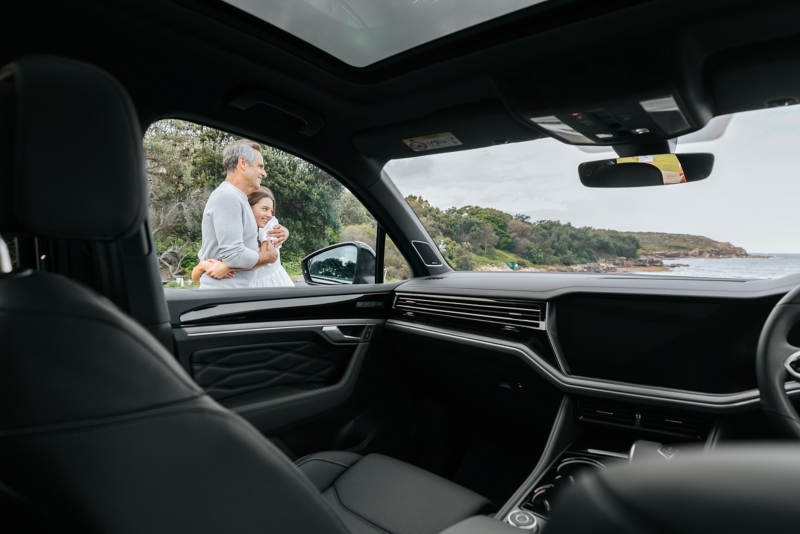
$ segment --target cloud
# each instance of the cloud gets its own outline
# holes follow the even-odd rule
[[[590,189],[580,185],[576,167],[582,162],[614,157],[610,154],[587,154],[574,147],[549,139],[446,154],[436,154],[390,162],[385,169],[404,195],[420,195],[442,210],[454,206],[477,205],[499,209],[512,214],[525,213],[535,219],[555,219],[581,226],[622,230],[689,233],[729,242],[752,251],[773,252],[800,252],[800,241],[796,237],[800,214],[797,204],[800,197],[800,106],[737,114],[723,136],[715,141],[678,145],[678,152],[712,152],[716,158],[713,174],[705,181],[677,186],[621,189]]]

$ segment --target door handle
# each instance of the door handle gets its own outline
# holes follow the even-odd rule
[[[336,343],[348,342],[353,343],[360,341],[360,337],[346,335],[342,333],[338,326],[324,326],[322,329],[323,333],[332,341]]]

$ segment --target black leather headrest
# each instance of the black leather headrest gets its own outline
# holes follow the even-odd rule
[[[0,229],[24,230],[38,236],[65,239],[112,241],[128,236],[140,227],[147,214],[147,180],[140,128],[135,110],[124,88],[111,76],[98,68],[77,61],[50,56],[29,56],[12,64],[12,78],[0,81],[0,123],[5,122],[11,107],[15,108],[16,128],[12,136],[7,125],[0,126],[0,155],[9,154],[9,138],[13,144],[14,162],[0,160],[2,181],[11,186],[0,189],[0,211],[6,211],[11,200],[12,215],[0,215]],[[9,91],[8,84],[13,84],[13,94]]]
[[[0,231],[7,230],[18,231],[22,230],[14,212],[14,172],[16,125],[16,99],[13,84],[10,79],[0,80]]]

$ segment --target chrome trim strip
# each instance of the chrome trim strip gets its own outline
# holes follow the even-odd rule
[[[562,354],[560,344],[554,340],[551,330],[555,328],[555,306],[551,307],[549,302],[547,302],[545,312],[545,330],[552,349],[554,353],[561,372],[565,375],[569,375],[570,373],[566,364],[566,360]]]
[[[800,373],[792,368],[790,364],[799,359],[800,359],[800,351],[797,351],[786,358],[784,362],[784,367],[789,373],[791,375],[797,379],[800,379]]]
[[[316,297],[304,297],[284,299],[247,301],[212,305],[198,310],[192,310],[181,314],[180,319],[181,325],[195,320],[206,320],[225,317],[226,316],[275,309],[292,308],[308,306],[317,306],[329,304],[337,304],[357,300],[365,296],[364,294],[335,295]]]
[[[332,320],[300,321],[293,321],[278,323],[249,323],[237,325],[217,325],[207,326],[185,327],[180,328],[188,337],[245,333],[267,331],[318,330],[321,334],[324,327],[335,326],[355,326],[374,325],[381,324],[384,320],[368,319],[348,319],[344,320],[330,319]]]
[[[477,335],[451,331],[437,327],[418,325],[412,325],[390,318],[386,324],[386,328],[411,331],[435,337],[473,343],[522,355],[538,373],[558,388],[569,393],[582,394],[629,401],[634,400],[655,401],[656,404],[700,408],[704,411],[716,413],[739,411],[749,406],[756,405],[760,399],[758,389],[728,394],[711,394],[617,382],[574,376],[566,376],[527,346],[509,341],[502,341]],[[786,385],[787,395],[793,395],[800,393],[800,383],[791,383]]]
[[[579,464],[585,464],[589,465],[603,469],[607,469],[605,465],[598,461],[590,458],[580,457],[572,457],[564,460],[556,467],[556,471],[560,474],[561,468],[568,465]]]
[[[586,449],[585,452],[592,454],[603,456],[628,460],[630,455],[624,453],[620,453],[595,449]]]

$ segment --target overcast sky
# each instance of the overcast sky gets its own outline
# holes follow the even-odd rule
[[[712,175],[704,181],[670,186],[623,189],[591,189],[581,185],[576,168],[581,162],[616,157],[613,153],[590,154],[552,139],[505,145],[490,148],[391,161],[385,168],[403,195],[420,195],[439,208],[469,205],[492,207],[512,214],[525,213],[535,220],[550,219],[581,226],[629,231],[647,231],[694,234],[729,242],[750,252],[800,252],[800,110],[798,106],[738,114],[733,117],[722,137],[713,141],[678,145],[678,152],[711,152],[717,157]]]

